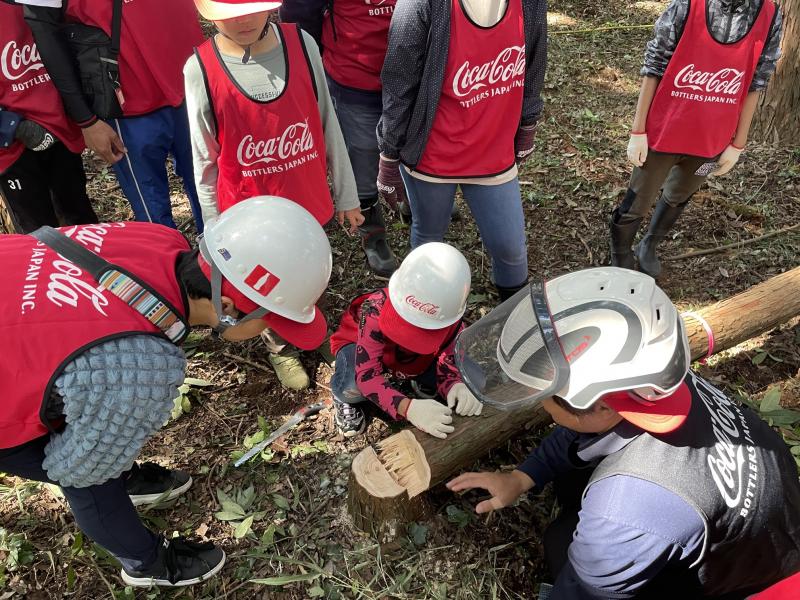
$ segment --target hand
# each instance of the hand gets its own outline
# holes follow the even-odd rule
[[[48,130],[34,121],[28,120],[22,120],[16,130],[15,134],[15,138],[22,142],[25,147],[36,152],[48,149],[58,141],[56,137]]]
[[[642,167],[647,158],[648,152],[648,142],[646,133],[632,133],[627,148],[627,159],[633,164],[638,167]]]
[[[515,159],[518,166],[524,163],[533,151],[536,131],[538,122],[532,125],[524,126],[520,126],[517,131],[514,140],[514,145]]]
[[[535,485],[533,480],[521,471],[515,470],[511,472],[482,472],[478,473],[472,472],[462,474],[447,483],[445,487],[454,492],[460,492],[476,488],[485,489],[492,495],[491,499],[480,502],[476,507],[476,513],[481,514],[506,507],[512,504],[525,492]]]
[[[714,177],[723,175],[730,171],[737,163],[744,148],[739,149],[732,145],[729,145],[723,152],[717,160],[717,168],[709,174],[709,177]]]
[[[452,433],[455,429],[451,424],[453,419],[451,409],[444,405],[433,399],[411,399],[405,416],[407,420],[420,430],[433,436],[442,439],[446,438],[448,433]]]
[[[352,235],[356,233],[358,227],[363,224],[365,217],[362,215],[360,207],[344,211],[336,211],[336,219],[339,224],[344,227],[345,217],[349,224],[349,229],[346,229],[348,235]]]
[[[464,383],[458,381],[450,390],[447,395],[447,405],[452,409],[455,405],[455,410],[457,414],[465,416],[477,416],[481,414],[483,404],[480,402]]]
[[[127,150],[116,132],[104,121],[98,120],[98,121],[82,130],[85,142],[87,147],[98,155],[109,164],[113,164],[122,159]]]
[[[397,211],[399,203],[407,202],[406,191],[400,173],[401,166],[399,160],[395,159],[389,159],[381,155],[379,165],[379,171],[377,181],[377,186],[378,190],[392,210]]]

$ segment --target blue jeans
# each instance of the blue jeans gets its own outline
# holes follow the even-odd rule
[[[328,77],[327,82],[332,101],[336,112],[357,184],[357,192],[364,208],[370,207],[377,198],[377,179],[379,163],[379,153],[376,130],[382,111],[381,92],[366,92],[343,87]]]
[[[448,229],[457,186],[461,187],[463,194],[478,227],[482,241],[492,260],[493,281],[497,286],[510,288],[524,284],[528,278],[527,250],[524,219],[518,178],[500,185],[486,185],[427,182],[413,177],[401,167],[400,171],[405,185],[413,218],[411,229],[411,247],[415,248],[427,242],[441,242]]]
[[[178,107],[166,107],[144,115],[117,119],[109,123],[117,132],[127,149],[127,153],[113,168],[124,194],[130,203],[137,221],[149,221],[175,228],[170,201],[170,192],[166,166],[167,158],[172,154],[176,173],[181,176],[199,234],[204,229],[194,181],[193,164],[187,111],[184,104]]]
[[[124,474],[103,484],[81,488],[65,487],[61,488],[69,504],[76,522],[82,531],[117,558],[126,570],[131,571],[149,566],[158,556],[159,538],[144,526],[127,493]],[[45,456],[44,449],[51,438],[48,434],[20,446],[0,451],[0,471],[35,481],[52,483],[42,465]]]
[[[335,358],[335,370],[330,382],[333,396],[339,401],[349,404],[356,404],[366,400],[357,386],[355,376],[355,361],[356,343],[351,343],[341,348]],[[414,379],[426,389],[436,389],[436,360],[426,371]]]

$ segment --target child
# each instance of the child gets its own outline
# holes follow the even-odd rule
[[[678,219],[692,196],[703,184],[708,176],[721,176],[734,167],[744,149],[761,90],[766,88],[780,54],[781,12],[771,0],[746,0],[742,2],[674,0],[656,23],[654,39],[648,43],[642,72],[643,78],[627,154],[634,167],[627,192],[621,204],[613,211],[611,221],[611,265],[632,269],[635,263],[631,247],[641,222],[661,191],[647,233],[635,250],[640,270],[656,278],[662,270],[655,250]]]
[[[331,382],[337,425],[344,436],[351,437],[360,434],[365,428],[364,414],[358,403],[368,400],[395,420],[406,419],[419,429],[441,439],[453,430],[451,409],[464,416],[480,415],[483,406],[466,387],[454,365],[455,340],[462,327],[462,318],[470,288],[470,269],[464,256],[453,247],[442,243],[428,243],[412,251],[391,278],[388,287],[356,298],[345,313],[338,330],[331,338],[331,349],[336,358],[336,369]],[[412,397],[399,390],[397,381],[410,378]],[[446,406],[432,398],[436,392],[448,402]]]
[[[324,226],[334,214],[334,204],[328,183],[329,166],[337,221],[342,225],[347,218],[351,235],[363,221],[353,175],[342,136],[326,85],[319,51],[312,38],[293,25],[277,25],[268,23],[269,14],[280,6],[280,2],[244,2],[233,0],[196,0],[196,6],[203,17],[214,22],[220,34],[205,42],[187,62],[184,72],[193,148],[195,176],[204,220],[210,219],[246,197],[271,195],[289,198],[303,206]],[[289,389],[305,389],[309,384],[309,379],[300,361],[298,351],[275,336],[265,340],[270,352],[269,360],[282,384]]]

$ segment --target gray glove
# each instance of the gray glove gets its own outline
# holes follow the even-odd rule
[[[59,141],[50,131],[33,121],[27,120],[22,120],[16,130],[15,137],[20,141],[29,149],[33,151],[42,151],[47,149]]]

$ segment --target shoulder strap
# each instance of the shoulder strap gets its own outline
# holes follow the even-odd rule
[[[111,44],[110,51],[115,58],[119,56],[120,48],[121,30],[122,12],[123,0],[113,0],[111,36]]]
[[[144,317],[164,333],[169,340],[176,344],[181,343],[188,333],[188,324],[173,306],[152,288],[140,281],[133,275],[124,271],[60,232],[48,226],[44,226],[29,234],[59,254],[88,272],[98,283]]]
[[[311,63],[311,62],[306,45],[303,33],[299,25],[295,24],[297,36],[305,58],[310,78],[316,99],[319,100],[319,96],[315,72]]]

